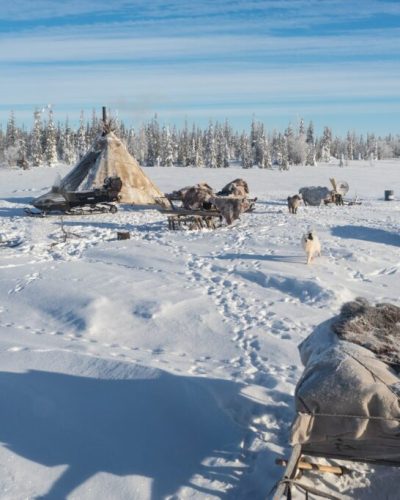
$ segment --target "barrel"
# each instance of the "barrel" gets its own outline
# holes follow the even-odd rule
[[[384,197],[385,201],[390,201],[394,200],[394,191],[392,190],[385,190],[384,193]]]

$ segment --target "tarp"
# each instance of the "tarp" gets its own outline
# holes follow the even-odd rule
[[[301,444],[303,451],[318,455],[357,460],[375,460],[383,462],[400,464],[400,375],[368,349],[352,342],[340,339],[331,329],[335,319],[331,319],[319,326],[299,347],[301,358],[305,368],[301,378],[296,387],[295,398],[297,416],[293,424],[291,440],[292,444]]]

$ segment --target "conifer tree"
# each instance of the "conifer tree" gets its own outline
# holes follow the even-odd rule
[[[15,117],[14,111],[11,111],[10,114],[7,124],[6,134],[5,141],[5,147],[7,148],[14,147],[18,144],[17,143],[19,137],[18,130],[16,126]]]
[[[194,151],[195,155],[194,160],[194,166],[199,167],[203,167],[204,165],[204,151],[203,138],[202,133],[200,129],[197,129],[196,132],[194,140],[195,141],[194,146]]]
[[[251,168],[252,168],[253,164],[253,153],[250,141],[250,138],[246,135],[248,134],[243,133],[241,137],[241,157],[242,167],[246,169]]]
[[[269,169],[272,168],[271,151],[270,152],[269,142],[266,136],[264,134],[258,138],[258,147],[260,152],[259,167],[261,168],[265,168]]]
[[[206,136],[206,145],[205,158],[206,166],[210,168],[217,168],[217,156],[215,140],[214,126],[210,121]]]
[[[278,138],[280,162],[279,165],[279,169],[282,170],[288,170],[289,168],[289,159],[288,140],[288,136],[285,132],[285,134],[279,134]]]
[[[286,152],[287,164],[291,164],[295,163],[296,152],[295,145],[295,138],[293,130],[291,123],[290,122],[287,128],[284,133],[284,136],[285,140],[281,142],[283,143],[281,145],[284,150]]]
[[[42,164],[43,160],[42,139],[42,128],[41,113],[37,108],[34,112],[34,118],[33,127],[30,138],[30,156],[32,165],[36,167]]]
[[[301,117],[299,125],[299,130],[294,142],[294,156],[293,161],[295,164],[299,164],[303,165],[306,163],[307,155],[307,138],[305,128],[304,121]]]
[[[173,149],[170,131],[168,127],[164,125],[162,129],[161,139],[160,154],[160,165],[163,166],[169,167],[173,166]]]
[[[69,124],[68,116],[67,118],[63,132],[63,155],[62,159],[66,164],[71,165],[75,163],[77,158],[76,153],[74,142],[74,136]]]
[[[223,128],[217,123],[215,132],[216,148],[216,168],[225,168],[229,166],[229,148],[227,144],[226,138],[224,134]]]
[[[80,119],[78,131],[77,130],[75,142],[77,153],[78,159],[81,159],[86,153],[87,149],[86,134],[85,130],[84,113],[82,110],[80,114]]]
[[[353,160],[354,158],[354,145],[353,134],[349,131],[348,131],[346,140],[347,142],[346,148],[347,152],[347,157],[349,160]]]
[[[102,126],[103,126],[102,122],[98,119],[95,108],[94,110],[93,108],[92,113],[91,124],[87,134],[88,138],[88,142],[91,146],[94,142],[98,136],[102,131]]]
[[[156,114],[146,128],[147,142],[147,166],[158,166],[160,163],[160,126],[159,126],[157,114]]]
[[[136,158],[137,156],[137,139],[135,131],[132,127],[127,131],[126,146],[126,147],[128,151],[132,156]]]
[[[324,128],[323,135],[320,142],[320,154],[322,161],[327,162],[331,161],[330,160],[331,155],[332,137],[332,133],[330,128],[326,126]]]
[[[315,145],[314,130],[313,123],[311,120],[307,129],[306,138],[306,158],[305,163],[306,165],[315,166],[316,164],[316,154]]]
[[[138,144],[137,151],[138,151],[137,155],[137,159],[140,165],[146,165],[148,161],[147,159],[148,155],[148,145],[147,138],[146,129],[142,126],[139,131],[138,138]]]
[[[54,124],[52,107],[48,107],[48,118],[47,125],[44,132],[45,142],[45,149],[44,153],[45,161],[47,165],[52,166],[56,164],[58,160],[57,149],[57,144],[56,129]]]

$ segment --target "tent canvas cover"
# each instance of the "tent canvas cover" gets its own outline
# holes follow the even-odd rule
[[[122,182],[122,187],[120,193],[120,202],[125,204],[144,205],[164,205],[169,202],[163,201],[164,195],[154,183],[148,178],[135,159],[131,156],[122,142],[112,131],[111,131],[98,137],[88,152],[60,182],[57,191],[87,191],[102,187],[105,179],[109,177],[118,176]]]

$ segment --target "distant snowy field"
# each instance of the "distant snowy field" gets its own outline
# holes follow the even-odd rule
[[[355,162],[341,169],[337,164],[292,168],[287,172],[237,169],[145,168],[146,173],[165,193],[203,180],[218,190],[238,176],[248,180],[252,196],[258,196],[255,212],[243,215],[233,226],[210,231],[168,231],[166,216],[154,210],[121,209],[117,214],[64,217],[64,226],[72,235],[63,243],[59,216],[32,218],[22,214],[30,199],[49,190],[58,173],[63,176],[70,168],[0,169],[0,367],[0,498],[14,500],[39,498],[54,499],[265,499],[284,470],[275,464],[275,458],[289,455],[288,435],[294,414],[293,393],[302,369],[296,346],[320,323],[336,314],[343,302],[361,295],[374,302],[389,301],[400,306],[400,201],[383,201],[385,189],[392,189],[400,200],[400,161]],[[398,479],[394,470],[351,464],[353,474],[339,479],[315,476],[314,484],[322,489],[326,483],[342,498],[398,498]],[[329,177],[349,182],[348,200],[358,195],[363,205],[347,206],[300,207],[297,217],[288,213],[285,199],[307,185],[330,186]],[[317,230],[322,244],[322,257],[308,267],[300,246],[301,234],[310,226]],[[118,230],[129,230],[132,239],[119,242],[115,237]]]

